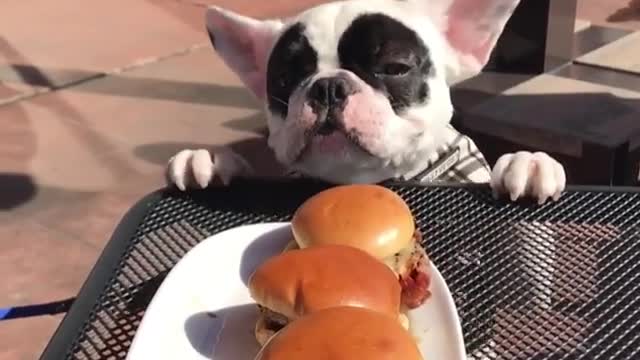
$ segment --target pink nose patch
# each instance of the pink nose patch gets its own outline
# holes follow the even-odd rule
[[[361,145],[372,151],[377,141],[381,138],[385,121],[392,119],[395,115],[387,99],[380,94],[374,93],[370,87],[366,87],[361,91],[348,97],[343,113],[343,120],[346,130],[353,133],[358,139]]]

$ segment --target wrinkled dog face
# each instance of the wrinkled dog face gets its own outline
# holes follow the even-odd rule
[[[207,25],[214,44],[227,63],[265,104],[269,130],[269,144],[280,162],[307,175],[338,183],[375,182],[404,174],[421,166],[443,142],[442,133],[451,119],[453,111],[449,95],[449,83],[480,71],[496,39],[489,39],[489,45],[463,44],[480,48],[479,57],[476,49],[467,49],[467,53],[461,52],[458,45],[469,41],[465,32],[482,32],[481,27],[465,30],[469,26],[454,16],[456,3],[476,3],[464,11],[476,9],[496,13],[495,3],[510,4],[511,8],[502,11],[510,14],[517,1],[495,0],[434,0],[428,1],[352,0],[318,6],[285,21],[260,21],[239,16],[214,7],[208,12]],[[450,27],[457,24],[459,32]],[[505,23],[498,24],[500,32]]]
[[[418,156],[426,157],[437,143],[438,133],[451,119],[452,108],[444,76],[432,60],[433,52],[426,44],[429,37],[437,43],[436,31],[429,33],[427,25],[421,33],[413,30],[411,21],[396,19],[390,7],[383,12],[369,13],[364,2],[325,5],[311,10],[294,19],[275,43],[267,67],[267,97],[271,146],[275,151],[279,160],[304,173],[337,182],[378,181],[411,170]]]

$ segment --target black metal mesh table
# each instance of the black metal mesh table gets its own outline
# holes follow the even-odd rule
[[[448,283],[458,307],[469,357],[476,359],[640,359],[640,194],[629,190],[570,189],[559,202],[540,206],[494,200],[485,186],[423,186],[388,184],[408,201],[414,212],[430,255]],[[210,235],[243,224],[289,220],[297,205],[327,185],[308,182],[266,183],[247,181],[225,188],[216,188],[184,194],[166,190],[151,194],[132,208],[119,225],[72,307],[44,352],[42,359],[124,359],[147,305],[166,274],[189,249]]]

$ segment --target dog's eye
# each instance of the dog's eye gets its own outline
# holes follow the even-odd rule
[[[381,70],[382,75],[393,76],[399,76],[407,74],[411,69],[412,68],[408,65],[403,63],[388,63],[383,66],[382,71]]]

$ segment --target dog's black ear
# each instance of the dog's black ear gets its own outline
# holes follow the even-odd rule
[[[212,6],[206,11],[206,28],[214,48],[224,61],[238,76],[257,98],[264,99],[266,90],[266,67],[270,50],[281,31],[283,24],[280,20],[260,20],[240,15],[218,7]]]
[[[448,82],[452,84],[478,74],[486,64],[507,22],[519,4],[520,0],[409,0],[414,4],[422,7],[425,13],[432,17],[435,23],[446,39],[447,46]]]

